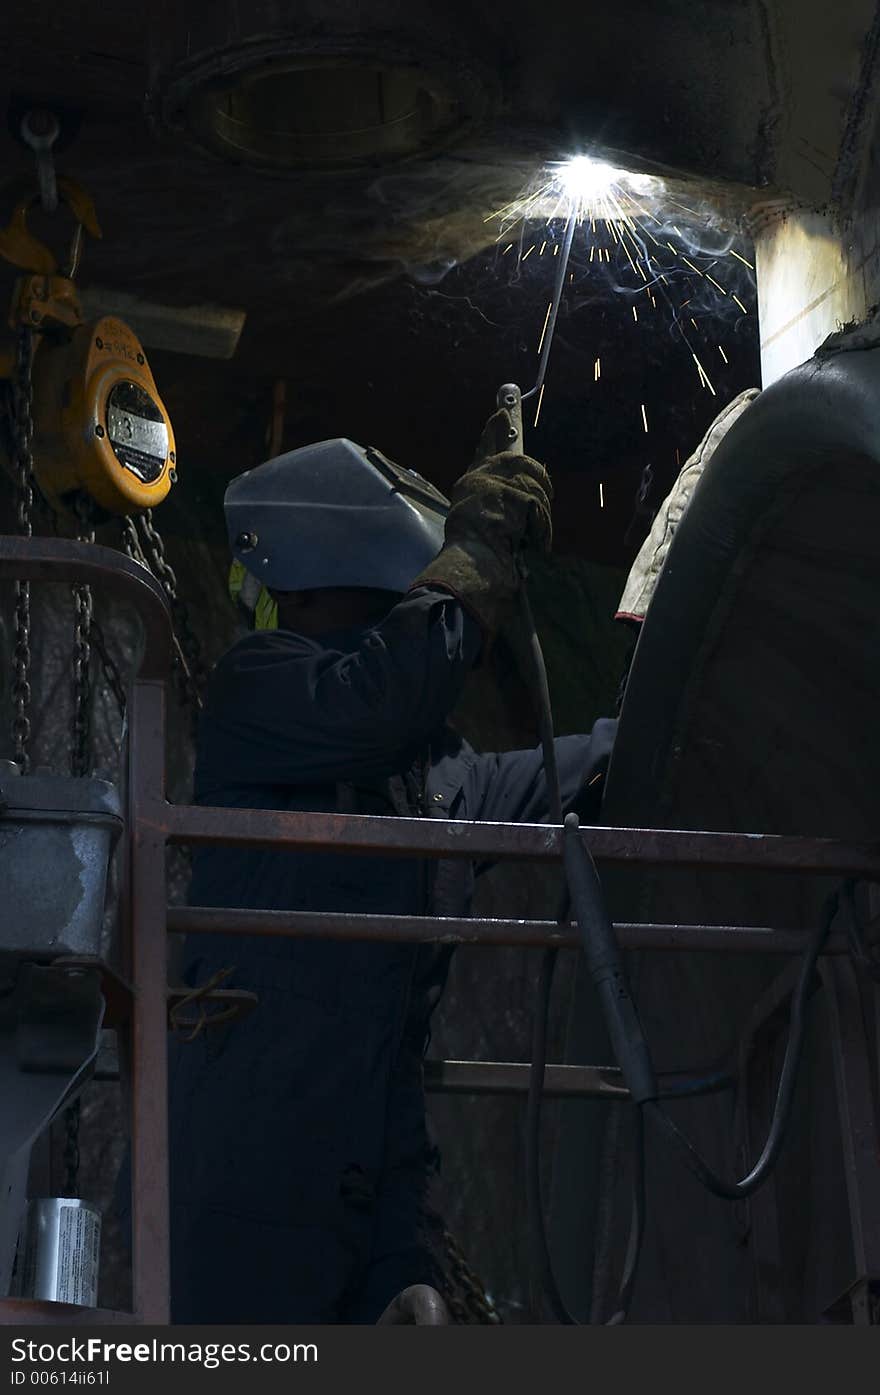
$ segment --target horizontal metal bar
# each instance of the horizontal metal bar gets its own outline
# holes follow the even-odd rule
[[[141,810],[146,823],[173,843],[267,846],[383,855],[548,860],[561,858],[562,829],[554,825],[475,822],[259,809],[222,808],[157,803]],[[756,833],[735,833],[587,826],[580,830],[585,844],[599,861],[620,863],[747,868],[771,871],[799,871],[880,878],[880,844]]]
[[[339,941],[407,942],[495,946],[576,948],[581,943],[578,929],[548,920],[412,917],[341,913],[168,906],[167,927],[170,933],[198,934],[217,933],[329,939]],[[742,953],[799,954],[803,949],[809,932],[759,927],[633,923],[624,922],[614,925],[620,945],[625,948],[659,951],[694,950]],[[846,937],[838,932],[830,935],[823,952],[838,955],[847,951]]]
[[[496,1095],[521,1095],[528,1091],[531,1066],[522,1063],[430,1060],[424,1062],[425,1089],[430,1093]],[[622,1083],[622,1075],[618,1068],[575,1065],[549,1064],[545,1068],[543,1095],[547,1098],[572,1097],[629,1100],[629,1091]]]
[[[530,1085],[531,1067],[528,1063],[428,1060],[424,1062],[425,1089],[432,1093],[494,1095],[521,1095],[527,1093]],[[626,1101],[632,1098],[619,1067],[607,1066],[548,1064],[545,1069],[542,1093],[546,1097],[564,1098],[571,1097]],[[669,1073],[657,1075],[661,1097],[670,1098],[711,1094],[730,1088],[736,1083],[734,1077],[725,1071],[714,1070],[706,1073]]]
[[[0,579],[31,581],[87,583],[100,588],[131,606],[137,613],[144,629],[144,646],[138,673],[140,678],[150,681],[165,681],[170,670],[171,654],[171,620],[167,601],[160,585],[145,567],[112,548],[64,539],[33,538],[29,539],[0,534]]]
[[[526,1063],[461,1061],[448,1061],[428,1058],[424,1063],[424,1082],[427,1093],[485,1095],[521,1095],[528,1092],[531,1067]],[[622,1082],[622,1073],[618,1067],[550,1064],[545,1067],[543,1093],[546,1098],[564,1098],[569,1097],[628,1100],[631,1094]],[[118,1068],[108,1067],[95,1071],[90,1079],[92,1083],[118,1083],[120,1076]],[[711,1093],[721,1087],[714,1078],[703,1089],[693,1093]],[[660,1077],[661,1086],[672,1083],[680,1077]]]

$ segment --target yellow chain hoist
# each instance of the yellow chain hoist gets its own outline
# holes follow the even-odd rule
[[[15,332],[27,327],[33,334],[33,468],[40,491],[57,510],[81,511],[84,494],[104,515],[129,515],[149,510],[162,502],[177,479],[175,443],[168,411],[161,400],[141,342],[125,322],[109,315],[86,323],[74,283],[84,230],[96,238],[102,234],[88,193],[70,179],[58,178],[58,193],[77,223],[69,263],[62,273],[55,254],[28,230],[27,215],[40,196],[31,191],[18,199],[8,225],[0,230],[0,256],[27,274],[17,278],[8,323]],[[0,379],[13,377],[14,355],[0,353]]]

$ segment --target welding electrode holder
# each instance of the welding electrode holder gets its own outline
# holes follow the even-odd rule
[[[506,449],[519,453],[523,453],[524,443],[522,412],[522,395],[521,390],[517,384],[510,383],[502,385],[498,391],[496,399],[497,407],[508,412],[511,422],[510,435]]]
[[[614,1055],[635,1104],[639,1105],[658,1098],[658,1087],[649,1050],[630,991],[619,948],[594,864],[580,836],[578,815],[572,811],[564,819],[563,851],[566,877],[576,919],[581,933],[585,958],[590,976],[599,996]]]

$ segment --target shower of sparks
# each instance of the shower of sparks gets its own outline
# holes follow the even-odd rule
[[[563,269],[566,294],[580,298],[581,290],[599,273],[630,305],[634,324],[648,323],[648,316],[641,316],[634,299],[644,293],[642,304],[668,313],[677,339],[679,335],[695,366],[700,387],[718,396],[697,350],[705,353],[704,325],[715,301],[719,309],[735,304],[743,316],[751,311],[732,287],[743,273],[724,259],[729,256],[753,273],[755,265],[734,248],[711,252],[700,250],[706,244],[697,227],[706,215],[675,198],[662,180],[628,172],[583,154],[547,167],[527,192],[486,216],[485,222],[496,221],[503,257],[517,247],[516,262],[519,267],[537,250],[539,257],[559,256],[567,233],[572,235],[570,263]],[[547,308],[537,345],[538,358],[549,356],[556,322],[552,299]],[[673,207],[682,210],[694,222],[673,224],[669,215]],[[533,424],[539,423],[545,384],[541,383]],[[601,359],[596,355],[593,368],[594,384],[601,380]],[[644,433],[649,434],[646,404],[640,404]],[[725,367],[730,359],[721,344],[716,346]],[[600,484],[600,507],[604,507],[604,484]]]

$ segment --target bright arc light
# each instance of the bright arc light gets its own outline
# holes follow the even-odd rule
[[[625,172],[607,163],[586,155],[577,155],[552,166],[554,182],[561,193],[575,203],[589,203],[607,196],[615,185],[625,176]]]

